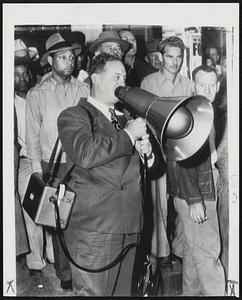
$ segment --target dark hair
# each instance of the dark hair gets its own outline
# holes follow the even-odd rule
[[[205,64],[206,64],[208,59],[210,59],[212,62],[212,67],[215,68],[215,64],[213,60],[210,56],[206,56],[204,62],[205,60]]]
[[[23,66],[28,70],[26,71],[30,72],[30,68],[29,63],[25,62],[18,61],[20,62],[17,61],[14,66],[15,67]]]
[[[218,55],[218,50],[215,46],[211,46],[211,47],[206,48],[205,53],[207,56],[210,56],[210,49],[216,49]]]
[[[182,55],[184,54],[185,46],[183,42],[179,37],[175,36],[171,36],[167,38],[159,43],[158,48],[158,49],[161,53],[163,55],[165,51],[165,47],[167,46],[176,47],[180,48]]]
[[[134,33],[130,30],[126,28],[123,28],[121,29],[118,31],[119,35],[121,34],[119,33],[126,32],[124,31],[129,32],[134,35]]]
[[[193,70],[192,75],[192,80],[195,81],[195,78],[198,72],[201,71],[205,71],[203,72],[209,73],[214,72],[217,77],[217,75],[215,69],[213,67],[209,67],[205,65],[201,65],[197,67]]]
[[[91,75],[94,73],[101,73],[104,69],[105,66],[107,62],[112,61],[121,61],[118,57],[105,53],[101,53],[92,59],[90,66],[89,72],[89,76],[91,85],[90,85],[92,88],[92,84]]]
[[[49,53],[49,56],[53,58],[51,59],[54,59],[55,52],[53,53]]]

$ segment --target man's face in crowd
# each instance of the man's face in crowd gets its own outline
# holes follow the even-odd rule
[[[212,59],[215,64],[217,64],[218,58],[219,60],[219,54],[218,56],[217,49],[215,48],[210,48],[209,53],[209,55]]]
[[[76,65],[78,70],[81,70],[82,68],[82,64],[84,57],[82,55],[78,55],[76,58]]]
[[[196,95],[201,95],[205,97],[212,102],[214,101],[215,97],[215,96],[218,91],[219,86],[216,73],[214,72],[204,72],[203,70],[199,70],[195,77],[194,86],[194,88]]]
[[[118,100],[114,94],[115,91],[118,86],[125,86],[126,74],[126,72],[122,62],[120,61],[110,61],[106,63],[106,64],[103,71],[102,72],[98,74],[94,74],[96,79],[94,82],[95,87],[97,91],[98,92],[105,96],[106,97],[102,97],[107,105],[112,105],[119,101]]]
[[[132,55],[136,55],[137,51],[137,42],[135,37],[133,33],[129,31],[121,31],[120,33],[121,39],[126,41],[130,43],[132,46],[132,47],[126,54]]]
[[[18,65],[20,66],[15,66],[14,71],[14,84],[15,90],[16,92],[25,93],[29,90],[30,86],[30,75],[28,70],[26,66],[22,65]]]
[[[212,58],[207,58],[206,61],[206,65],[209,67],[213,66],[213,62]]]
[[[123,54],[123,52],[121,48],[120,44],[119,44],[115,42],[104,42],[99,46],[98,51],[99,52],[98,54],[102,53],[106,53],[119,58],[120,59],[122,58]]]
[[[158,52],[153,52],[149,53],[146,55],[149,63],[150,65],[157,69],[160,69],[162,65],[162,58],[161,53],[157,51]]]
[[[174,75],[178,73],[181,67],[183,60],[181,49],[177,47],[170,46],[166,46],[165,49],[164,53],[162,56],[163,66],[165,70]]]
[[[71,76],[72,73],[74,68],[75,58],[74,54],[72,50],[67,50],[63,51],[59,51],[55,53],[54,54],[53,58],[49,56],[50,61],[49,61],[51,65],[54,72],[61,77],[67,77]]]

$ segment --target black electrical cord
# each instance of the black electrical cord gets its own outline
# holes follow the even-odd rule
[[[78,268],[84,271],[92,273],[96,273],[105,271],[113,267],[114,266],[123,259],[130,249],[134,247],[136,247],[139,245],[136,243],[132,243],[123,248],[119,254],[112,262],[105,266],[99,268],[91,269],[78,265],[72,258],[66,245],[62,230],[60,226],[60,222],[59,209],[57,203],[57,199],[53,196],[52,201],[55,207],[56,215],[56,224],[57,234],[63,250],[65,254],[71,263]]]

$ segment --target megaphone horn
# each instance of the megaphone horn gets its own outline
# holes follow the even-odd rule
[[[115,89],[115,96],[122,102],[129,111],[141,117],[145,118],[152,131],[158,139],[164,153],[168,159],[178,161],[184,160],[190,157],[198,151],[207,139],[211,130],[214,116],[212,104],[208,99],[202,96],[180,97],[159,97],[140,88],[122,87],[121,86]]]

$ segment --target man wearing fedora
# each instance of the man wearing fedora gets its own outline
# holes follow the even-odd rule
[[[41,250],[35,242],[35,238],[42,238],[42,233],[24,210],[21,205],[31,172],[30,171],[30,162],[26,155],[25,132],[25,115],[26,95],[31,86],[31,76],[29,68],[29,62],[30,60],[27,47],[21,39],[15,40],[14,71],[14,155],[15,179],[15,208],[16,242],[16,255],[17,257],[22,254],[26,254],[26,260],[28,268],[30,269],[36,266],[41,269],[45,265],[42,259]]]
[[[99,34],[99,35],[97,39],[91,44],[89,48],[90,52],[93,56],[96,56],[102,53],[106,53],[117,57],[122,60],[123,55],[131,48],[131,44],[129,42],[122,40],[118,32],[116,31],[104,31]]]
[[[87,97],[89,93],[89,89],[88,85],[74,78],[72,74],[74,67],[75,55],[81,47],[77,45],[72,45],[65,40],[59,33],[54,33],[46,40],[46,51],[40,61],[47,62],[51,65],[51,72],[49,76],[29,91],[27,95],[26,112],[26,132],[27,154],[31,162],[32,172],[45,172],[55,143],[58,136],[57,123],[57,119],[60,113],[65,109],[78,103],[81,97]],[[60,246],[56,233],[52,232],[54,255],[56,271],[57,275],[61,281],[61,287],[69,290],[72,286],[70,265]],[[60,179],[64,176],[67,170],[65,153],[62,153],[60,162],[56,163],[57,172],[56,176]],[[58,154],[61,147],[59,146],[57,152]]]
[[[153,40],[147,41],[145,47],[146,53],[145,58],[146,62],[147,62],[153,67],[159,71],[162,66],[162,58],[161,54],[158,50],[159,39],[154,39]]]
[[[21,39],[15,39],[15,54],[14,61],[15,65],[14,70],[14,92],[15,90],[14,104],[16,115],[15,129],[17,141],[19,148],[18,178],[17,185],[17,189],[19,197],[21,203],[23,203],[24,197],[30,176],[32,172],[30,159],[27,154],[25,133],[26,121],[26,116],[25,112],[26,108],[26,97],[27,93],[32,86],[32,75],[30,69],[30,65],[32,57],[29,53],[29,49]],[[30,275],[36,275],[47,265],[43,258],[43,249],[44,245],[42,227],[34,223],[23,208],[23,213],[25,221],[30,250],[26,257],[26,262]],[[46,255],[49,261],[53,262],[53,249],[51,240],[47,238],[46,241]],[[17,230],[19,230],[22,224],[17,224]],[[16,239],[19,240],[19,238],[16,234]],[[24,239],[20,242],[22,243]]]
[[[86,38],[84,33],[80,31],[73,31],[69,32],[66,32],[65,37],[66,41],[72,44],[73,45],[78,45],[82,51],[76,55],[75,58],[75,63],[74,70],[72,74],[74,77],[81,81],[84,81],[88,76],[87,70],[90,58],[89,59],[89,55],[87,47],[85,44]]]

